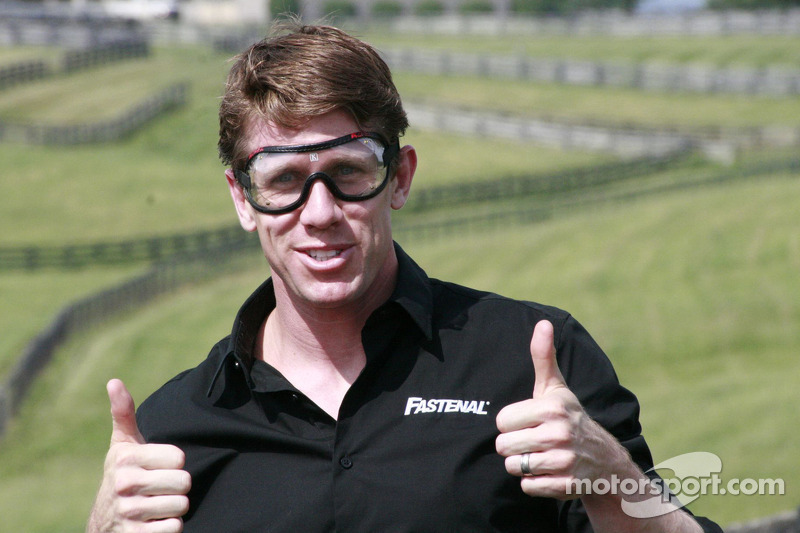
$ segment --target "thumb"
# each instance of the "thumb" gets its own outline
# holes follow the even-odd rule
[[[111,407],[112,423],[111,445],[124,442],[144,445],[145,441],[138,429],[135,416],[135,405],[132,397],[123,382],[118,379],[111,379],[107,385],[107,390]]]
[[[553,389],[567,386],[557,364],[554,342],[554,330],[552,324],[545,319],[536,324],[531,341],[530,348],[535,374],[535,381],[533,393],[534,399]]]

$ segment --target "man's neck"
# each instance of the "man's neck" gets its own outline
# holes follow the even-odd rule
[[[258,336],[256,357],[270,364],[283,374],[286,379],[334,418],[337,418],[339,408],[346,392],[364,368],[366,360],[361,338],[361,333],[368,317],[390,297],[396,283],[397,267],[395,262],[384,275],[377,278],[378,284],[367,291],[365,297],[357,301],[334,307],[315,306],[293,301],[279,279],[275,279],[276,307],[263,323]]]
[[[260,329],[257,342],[258,350],[257,356],[274,367],[294,386],[334,419],[338,418],[338,411],[345,395],[366,364],[366,358],[360,339],[360,330],[356,334],[348,323],[333,322],[311,327],[306,323],[286,325],[277,307],[269,316]]]

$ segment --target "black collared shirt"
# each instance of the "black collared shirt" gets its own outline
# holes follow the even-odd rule
[[[566,381],[590,415],[621,441],[644,471],[652,466],[651,455],[641,434],[636,397],[620,385],[608,359],[587,333],[569,314],[551,307],[513,300],[431,279],[398,246],[399,279],[392,297],[369,318],[361,334],[368,363],[344,398],[336,421],[303,395],[275,369],[252,355],[258,328],[276,304],[271,280],[267,280],[241,307],[230,335],[214,346],[205,362],[171,380],[144,402],[137,413],[140,430],[149,442],[171,443],[183,449],[193,482],[184,531],[223,532],[511,532],[592,531],[579,500],[564,502],[526,496],[495,450],[496,415],[503,406],[531,397],[534,380],[529,344],[535,322],[546,318],[554,324],[559,365]]]

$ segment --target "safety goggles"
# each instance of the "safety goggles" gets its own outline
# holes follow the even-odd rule
[[[236,179],[241,185],[248,201],[258,211],[271,214],[280,214],[290,212],[305,203],[315,180],[321,180],[337,199],[353,202],[362,201],[375,197],[382,191],[389,179],[391,163],[399,151],[399,142],[389,146],[379,134],[368,132],[357,132],[322,142],[307,145],[269,146],[258,148],[249,155],[244,171],[235,171]]]

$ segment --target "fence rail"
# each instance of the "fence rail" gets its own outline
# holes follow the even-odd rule
[[[148,57],[151,52],[149,44],[145,39],[136,39],[109,43],[78,50],[67,51],[64,55],[62,61],[62,69],[64,73],[70,73],[120,61]]]
[[[112,288],[89,296],[64,307],[52,322],[29,343],[6,379],[0,386],[0,436],[1,438],[9,421],[17,412],[35,379],[50,361],[58,347],[76,333],[87,330],[121,313],[141,306],[161,295],[174,290],[188,283],[210,277],[224,270],[241,249],[247,245],[247,241],[239,240],[217,247],[214,253],[201,256],[187,255],[178,260],[158,264],[146,273]]]
[[[728,525],[725,529],[725,533],[796,533],[800,532],[800,508],[757,519],[747,522]]]
[[[0,66],[0,90],[48,77],[52,75],[52,69],[43,61],[25,61],[3,66]]]
[[[393,70],[401,70],[438,75],[463,75],[567,84],[574,85],[628,87],[643,90],[677,92],[757,94],[776,96],[788,96],[800,94],[800,70],[776,66],[761,68],[733,67],[720,68],[715,66],[647,63],[628,63],[604,61],[588,61],[520,56],[480,54],[406,48],[381,50],[381,54]]]
[[[475,181],[417,189],[406,206],[409,211],[423,211],[448,206],[454,206],[483,201],[489,201],[562,193],[578,190],[585,191],[595,187],[618,183],[678,166],[684,160],[678,156],[657,158],[648,158],[576,168],[558,172],[536,175],[509,176],[487,181]]]
[[[97,265],[126,264],[136,262],[163,262],[183,255],[206,256],[223,247],[243,249],[256,240],[253,235],[245,232],[237,224],[214,229],[157,237],[54,246],[35,246],[29,245],[0,247],[0,270],[74,269]],[[449,206],[455,206],[514,198],[539,197],[556,194],[567,194],[577,191],[584,192],[610,185],[621,184],[650,174],[676,169],[689,160],[675,156],[664,158],[649,158],[577,168],[561,172],[503,177],[488,181],[476,181],[416,189],[405,209],[410,212],[422,212]],[[763,174],[781,172],[797,173],[800,169],[800,159],[791,158],[745,167],[728,169],[699,183],[714,183],[736,179],[744,179]],[[431,231],[441,232],[420,226],[417,230],[421,235]],[[642,194],[652,194],[653,189],[645,189]],[[503,216],[518,217],[519,212]],[[462,228],[462,220],[455,224]]]
[[[227,244],[242,246],[254,236],[243,232],[237,224],[215,229],[157,237],[54,246],[37,246],[29,245],[0,247],[0,270],[74,269],[97,265],[122,264],[145,261],[155,262],[162,261],[184,254],[205,254]],[[466,203],[525,197],[533,195],[582,190],[632,179],[647,174],[674,167],[682,162],[680,158],[647,158],[572,169],[562,172],[502,177],[494,180],[478,181],[416,189],[406,210],[419,212],[449,205],[462,205]]]
[[[92,243],[60,246],[20,246],[0,248],[0,270],[35,270],[47,268],[66,269],[79,268],[96,265],[112,265],[146,261],[151,262],[163,261],[184,254],[206,253],[224,246],[240,246],[252,238],[237,225],[216,229],[158,237],[153,237],[120,241],[104,241]]]
[[[538,202],[534,205],[511,210],[454,217],[432,223],[393,223],[393,233],[414,240],[452,238],[457,235],[461,235],[547,220],[551,218],[556,211],[560,212],[566,209],[584,209],[625,202],[652,195],[713,186],[765,176],[786,173],[796,179],[800,178],[800,158],[795,157],[784,160],[764,163],[733,169],[725,169],[690,182],[681,181],[669,183],[664,183],[639,189],[614,192],[613,187],[608,193],[574,197],[567,196],[552,201]]]
[[[0,90],[62,74],[68,74],[104,65],[109,63],[150,56],[151,51],[149,43],[142,39],[130,40],[112,42],[77,50],[70,50],[64,53],[60,60],[60,66],[45,61],[37,60],[26,61],[0,66]]]
[[[629,14],[616,10],[588,11],[571,16],[557,17],[527,17],[508,13],[504,16],[489,15],[485,16],[450,15],[434,17],[406,16],[389,21],[389,31],[407,34],[483,35],[612,35],[628,37],[634,36],[721,35],[800,35],[800,8],[749,11],[738,10],[720,11],[699,11],[669,14]]]
[[[30,124],[11,122],[0,122],[0,141],[20,142],[36,145],[69,145],[115,141],[125,137],[166,112],[183,106],[188,102],[188,83],[179,83],[169,87],[124,111],[122,114],[112,119],[93,123],[62,125],[38,124]]]
[[[800,127],[769,127],[738,129],[730,128],[708,128],[698,129],[660,128],[606,124],[582,124],[545,118],[518,117],[509,113],[490,112],[445,105],[435,105],[422,102],[406,102],[406,108],[412,123],[417,127],[469,135],[488,136],[535,143],[566,150],[575,149],[604,152],[627,158],[646,157],[660,157],[696,149],[713,159],[731,163],[738,149],[771,146],[794,146],[800,144]]]
[[[76,12],[72,7],[60,2],[15,2],[4,0],[0,5],[0,45],[17,46],[21,45],[46,46],[55,46],[81,48],[134,39],[141,39],[144,33],[140,24],[130,21],[85,13]]]
[[[0,247],[0,270],[74,269],[97,265],[126,264],[136,262],[164,262],[183,255],[204,256],[212,254],[221,247],[244,248],[254,241],[255,236],[242,231],[238,224],[209,230],[156,237],[55,246],[18,246]],[[494,180],[469,182],[416,189],[405,209],[417,213],[449,206],[535,196],[541,198],[556,194],[563,195],[579,191],[583,193],[611,185],[618,185],[650,174],[677,169],[690,159],[672,157],[668,158],[648,158],[572,169],[564,172],[502,177]],[[725,168],[719,175],[698,179],[697,183],[715,183],[779,172],[798,173],[800,169],[800,159],[791,158],[740,168]],[[418,230],[422,234],[433,231],[420,226]],[[641,194],[653,194],[653,189],[644,189]],[[512,213],[510,217],[517,217],[520,213]],[[464,223],[458,220],[457,224],[460,228]],[[681,184],[676,186],[685,187],[693,185]]]
[[[157,264],[147,273],[132,280],[69,305],[60,312],[52,323],[30,342],[7,378],[0,386],[0,436],[2,436],[9,420],[14,416],[34,380],[51,359],[56,349],[74,333],[87,329],[120,313],[146,303],[158,296],[190,282],[210,277],[226,268],[232,258],[253,244],[252,237],[238,229],[244,237],[223,241],[213,250],[189,254],[171,261]],[[482,216],[474,215],[423,224],[394,224],[395,235],[410,239],[450,238],[470,232],[484,232],[491,229],[541,221],[552,217],[557,206],[538,204],[532,207],[512,211],[490,213]],[[789,173],[796,177],[800,174],[800,159],[794,158],[784,161],[777,161],[736,169],[725,169],[696,183],[677,183],[663,184],[655,188],[561,201],[557,208],[583,208],[587,206],[619,202],[651,194],[722,183],[775,173]],[[634,164],[628,170],[633,173]]]

